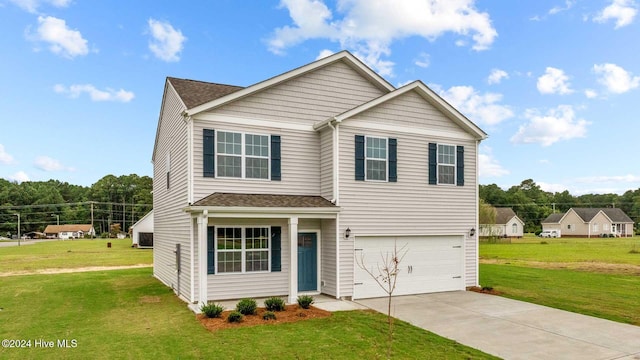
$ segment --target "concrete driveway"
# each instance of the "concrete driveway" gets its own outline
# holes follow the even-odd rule
[[[610,321],[491,295],[460,291],[441,293],[395,297],[392,304],[395,317],[447,338],[505,359],[609,359],[640,360],[640,327]],[[386,298],[357,300],[357,302],[367,307],[386,314],[387,309]]]

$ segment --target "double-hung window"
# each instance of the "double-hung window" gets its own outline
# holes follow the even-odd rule
[[[456,174],[455,176],[456,166],[456,147],[452,145],[448,145],[438,144],[438,149],[437,164],[438,168],[437,172],[438,176],[438,184],[455,184]]]
[[[248,178],[257,179],[269,179],[269,135],[245,134],[234,132],[217,131],[216,137],[217,171],[217,176],[222,177]]]
[[[366,180],[370,180],[387,181],[387,138],[367,137],[365,146],[366,148],[365,154],[366,174]]]
[[[216,233],[218,269],[218,273],[237,273],[269,271],[269,227],[217,227]]]

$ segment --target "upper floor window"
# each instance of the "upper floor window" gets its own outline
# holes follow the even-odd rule
[[[455,146],[449,145],[438,144],[438,184],[455,184],[455,177],[456,161]]]
[[[270,156],[269,135],[244,134],[235,132],[218,131],[216,135],[216,148],[217,176],[222,177],[248,178],[259,179],[269,179],[269,164]]]
[[[387,181],[387,138],[366,137],[366,150],[365,154],[366,174],[366,180],[372,180]]]
[[[212,177],[242,178],[255,179],[269,179],[273,181],[281,181],[281,135],[265,135],[226,131],[218,131],[211,129],[203,129],[203,150],[202,155],[203,177]]]

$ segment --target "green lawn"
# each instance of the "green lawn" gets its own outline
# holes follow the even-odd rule
[[[640,253],[640,237],[624,238],[544,238],[526,237],[522,239],[513,239],[511,244],[501,243],[494,244],[480,243],[480,259],[502,259],[526,261],[553,262],[597,262],[619,264],[629,264],[640,265],[640,254],[629,252],[635,248]]]
[[[637,309],[640,302],[640,253],[630,251],[635,249],[640,251],[640,238],[604,239],[569,238],[551,239],[529,238],[513,240],[511,244],[505,243],[492,244],[480,243],[480,282],[482,286],[490,286],[503,294],[503,296],[616,321],[640,325],[640,314]]]
[[[46,359],[55,358],[78,359],[104,359],[121,358],[144,359],[188,358],[285,359],[369,359],[385,357],[385,315],[366,311],[337,312],[327,319],[317,319],[282,325],[266,325],[248,328],[230,329],[212,333],[199,324],[183,302],[176,298],[172,291],[151,276],[152,270],[148,268],[51,275],[15,276],[0,278],[0,339],[31,339],[31,348],[0,348],[0,359]],[[448,359],[481,359],[493,357],[399,321],[397,321],[393,353],[395,358]],[[35,348],[36,339],[48,341],[76,340],[76,348]]]
[[[90,240],[47,241],[23,246],[5,247],[0,248],[0,272],[29,271],[40,269],[63,268],[73,268],[91,266],[118,266],[144,264],[152,264],[153,259],[152,250],[131,248],[131,239],[96,239]],[[107,247],[108,242],[112,242],[112,248]]]

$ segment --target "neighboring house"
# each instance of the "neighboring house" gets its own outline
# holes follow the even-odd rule
[[[562,214],[558,213],[549,215],[542,223],[542,230],[561,230],[561,235],[567,237],[594,237],[607,236],[626,237],[633,236],[634,223],[620,208],[571,208],[567,212]]]
[[[84,238],[85,235],[95,236],[95,230],[91,224],[68,224],[64,225],[49,225],[45,228],[44,232],[48,238],[56,238],[65,240],[68,239],[73,239]]]
[[[131,230],[132,238],[132,246],[139,248],[153,248],[153,239],[154,219],[153,210],[152,210],[148,213],[132,226],[132,232]]]
[[[482,237],[514,237],[521,238],[523,235],[524,222],[519,218],[511,208],[497,207],[496,210],[495,224],[480,224],[479,228],[480,230],[479,235]]]
[[[363,259],[368,268],[377,271],[381,255],[402,247],[409,250],[402,263],[395,295],[457,290],[478,284],[478,239],[470,233],[478,227],[478,145],[486,134],[419,80],[397,89],[348,52],[343,51],[248,87],[241,87],[173,78],[166,80],[153,154],[154,250],[154,275],[196,309],[207,301],[251,297],[285,296],[291,304],[299,294],[325,294],[337,298],[365,298],[385,295],[375,281],[355,263]]]

